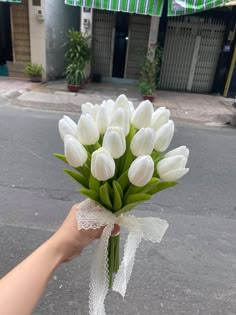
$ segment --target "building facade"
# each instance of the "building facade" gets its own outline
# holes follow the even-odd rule
[[[43,80],[55,79],[62,76],[64,71],[64,58],[65,48],[63,45],[66,40],[67,33],[70,28],[80,29],[80,9],[67,6],[64,5],[64,0],[16,0],[6,1],[0,0],[0,64],[4,64],[8,69],[9,76],[18,77],[25,77],[24,72],[25,64],[29,62],[41,64],[44,70],[43,75]]]
[[[160,89],[195,92],[199,93],[220,92],[215,90],[216,84],[219,80],[218,69],[219,60],[227,49],[232,31],[228,27],[234,17],[231,7],[222,7],[219,0],[217,4],[220,8],[216,8],[216,2],[210,0],[202,1],[202,6],[198,0],[198,6],[201,10],[212,9],[201,13],[193,6],[181,7],[180,2],[172,0],[168,1],[162,1],[162,6],[159,12],[162,16],[153,16],[153,9],[135,13],[122,6],[122,1],[117,4],[115,0],[106,1],[107,6],[105,10],[101,1],[97,4],[86,2],[91,7],[81,7],[81,30],[90,34],[92,38],[92,51],[91,74],[106,80],[116,80],[117,78],[133,82],[138,80],[141,66],[146,56],[148,49],[154,46],[158,41],[163,49],[163,53],[159,84]],[[68,4],[79,5],[78,1],[65,0]],[[220,82],[223,87],[225,82]],[[135,2],[140,4],[141,0]]]

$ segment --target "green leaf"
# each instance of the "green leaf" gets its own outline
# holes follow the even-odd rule
[[[128,196],[125,202],[125,205],[127,205],[141,201],[145,201],[151,199],[151,196],[148,194],[136,193],[138,194],[133,194]]]
[[[122,206],[122,198],[123,194],[122,189],[119,184],[119,183],[114,180],[113,183],[113,190],[114,194],[113,201],[113,207],[114,211],[115,211],[119,210]]]
[[[89,180],[89,189],[93,190],[99,193],[100,191],[100,183],[97,179],[92,176],[92,175],[91,173]]]
[[[128,176],[128,170],[122,174],[118,179],[117,181],[122,188],[123,192],[124,192],[129,184],[130,184]]]
[[[157,178],[153,177],[145,186],[141,187],[136,186],[131,184],[125,195],[124,199],[126,200],[127,197],[132,194],[141,193],[147,193],[152,189],[156,187],[157,183],[158,183],[161,181]]]
[[[120,195],[121,199],[123,198],[123,192],[122,188],[118,182],[116,181],[114,181]]]
[[[93,200],[99,203],[100,205],[99,200],[99,194],[96,192],[92,190],[83,188],[79,190],[80,193]]]
[[[78,173],[76,173],[69,169],[65,169],[64,172],[72,178],[81,185],[86,188],[88,188],[88,184],[86,178],[85,180],[84,176]]]
[[[148,194],[153,195],[165,189],[175,186],[178,183],[176,182],[159,182],[161,183],[157,183],[152,189],[148,191]]]
[[[132,153],[130,148],[130,144],[136,132],[136,130],[131,124],[129,133],[126,138],[126,151],[124,155],[125,157],[122,168],[122,172],[126,171],[128,169],[132,162],[135,158]]]
[[[122,214],[126,212],[130,211],[138,205],[138,204],[143,203],[143,200],[136,202],[125,206],[120,209],[120,210],[115,213],[115,214],[117,217]]]
[[[108,183],[103,184],[100,188],[100,202],[107,208],[111,210],[112,208],[112,204],[110,196],[111,190],[110,192],[110,187]]]
[[[61,154],[56,153],[52,154],[57,158],[68,164],[68,163],[65,156]]]
[[[86,164],[84,164],[84,165],[77,168],[74,168],[81,173],[85,178],[89,179],[91,173],[90,170]]]

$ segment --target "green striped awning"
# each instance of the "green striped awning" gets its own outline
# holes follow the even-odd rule
[[[120,11],[124,12],[142,14],[156,16],[161,16],[163,7],[163,4],[165,0],[65,0],[65,4],[76,6],[88,7],[91,8],[107,10],[116,11]]]
[[[225,5],[228,1],[229,2],[233,0],[169,0],[168,5],[168,16],[172,16],[190,14],[199,12]]]

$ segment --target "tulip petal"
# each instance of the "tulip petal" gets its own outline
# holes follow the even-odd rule
[[[141,102],[134,112],[133,112],[131,121],[134,127],[138,129],[139,129],[150,126],[153,112],[153,106],[151,102],[147,100],[142,102]]]
[[[156,151],[163,152],[167,149],[171,142],[174,134],[174,124],[172,120],[169,120],[169,122],[158,129],[156,133],[156,142],[154,147]]]
[[[147,156],[141,156],[135,159],[132,163],[128,171],[128,175],[130,182],[136,186],[141,187],[145,185],[149,182],[152,177],[154,170],[154,163],[151,157],[146,155]]]
[[[170,111],[168,110],[164,107],[160,107],[153,113],[152,118],[151,127],[155,129],[156,130],[158,130],[160,127],[168,122],[170,117]]]
[[[65,138],[65,145],[64,143],[65,149],[65,156],[67,161],[72,167],[76,167],[83,166],[87,159],[87,152],[85,149],[79,142],[75,137],[67,135]]]
[[[166,173],[160,177],[164,181],[170,182],[168,181],[175,181],[179,179],[189,172],[189,168],[182,168],[184,169],[179,169]]]
[[[189,155],[189,149],[185,146],[181,146],[177,148],[170,151],[165,154],[165,157],[170,157],[178,155],[182,155],[188,159]]]

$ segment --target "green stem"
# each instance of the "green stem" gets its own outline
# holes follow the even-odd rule
[[[109,272],[109,288],[112,288],[113,277],[113,273],[117,273],[119,269],[119,252],[120,240],[120,236],[118,235],[114,236],[111,236],[109,240],[108,251]]]

